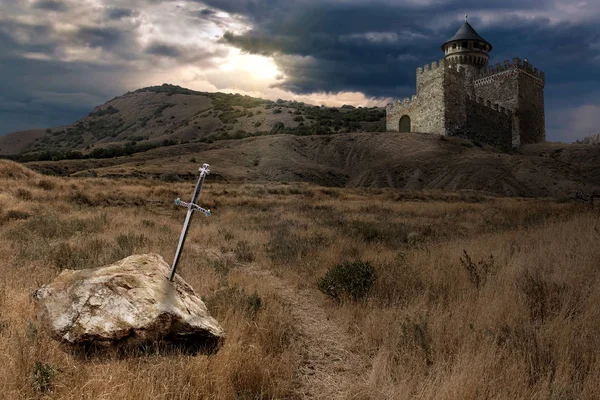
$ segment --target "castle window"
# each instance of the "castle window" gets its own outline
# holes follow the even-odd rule
[[[457,46],[455,42],[452,47],[454,49],[456,49]]]
[[[463,43],[462,41],[462,46],[463,48],[467,48],[467,43],[465,40]]]

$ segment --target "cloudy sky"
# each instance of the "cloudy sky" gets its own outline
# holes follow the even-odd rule
[[[548,140],[569,142],[600,130],[600,0],[509,0],[484,2],[480,0],[85,0],[0,0],[0,135],[22,129],[68,124],[85,115],[94,107],[118,95],[145,86],[171,83],[202,91],[234,92],[271,99],[294,99],[314,104],[372,106],[415,94],[415,67],[442,58],[441,44],[455,33],[466,15],[480,35],[493,44],[492,63],[515,57],[528,58],[531,64],[546,72],[546,119]]]

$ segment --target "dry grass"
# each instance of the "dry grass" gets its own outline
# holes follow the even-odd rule
[[[187,198],[194,184],[102,179],[61,179],[41,176],[12,163],[0,162],[0,306],[0,397],[8,399],[35,398],[70,399],[256,399],[299,398],[309,379],[307,365],[311,343],[324,339],[314,337],[301,325],[308,322],[289,299],[294,293],[322,311],[343,335],[331,338],[358,361],[344,367],[319,365],[321,375],[345,374],[354,378],[313,383],[340,387],[329,388],[340,398],[371,399],[600,399],[600,335],[600,292],[599,265],[600,213],[577,204],[536,200],[502,199],[443,192],[331,189],[303,184],[229,185],[208,181],[201,201],[215,212],[210,218],[196,215],[179,272],[201,295],[228,335],[224,347],[214,356],[159,353],[156,349],[138,357],[83,360],[63,350],[44,333],[35,316],[30,292],[53,279],[64,268],[88,268],[102,265],[135,253],[159,252],[168,260],[172,257],[185,211],[172,204],[175,197]],[[376,268],[378,277],[367,302],[337,302],[327,299],[316,288],[316,280],[335,264],[356,259],[367,261]],[[291,289],[282,296],[282,288],[251,270],[267,272]]]

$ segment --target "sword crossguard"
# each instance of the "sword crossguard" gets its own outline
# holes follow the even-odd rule
[[[179,198],[175,199],[175,204],[181,206],[191,209],[195,211],[199,211],[203,213],[207,217],[211,215],[211,211],[209,209],[205,209],[193,203],[188,203],[183,201]]]

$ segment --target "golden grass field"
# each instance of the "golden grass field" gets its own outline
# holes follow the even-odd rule
[[[186,210],[174,206],[176,196],[188,200],[194,182],[169,183],[150,180],[87,178],[56,178],[39,175],[15,163],[0,161],[0,397],[4,399],[485,399],[600,399],[600,250],[600,212],[582,204],[538,199],[494,198],[471,192],[414,191],[379,189],[336,189],[296,183],[266,184],[225,184],[207,180],[200,203],[214,210],[211,218],[195,215],[178,272],[204,298],[209,309],[226,331],[227,339],[216,354],[194,356],[152,349],[140,356],[85,359],[64,350],[46,334],[36,317],[31,292],[55,278],[63,268],[95,268],[136,253],[158,253],[171,262]],[[315,282],[336,264],[359,259],[371,263],[379,275],[366,301],[335,301],[320,293]]]

